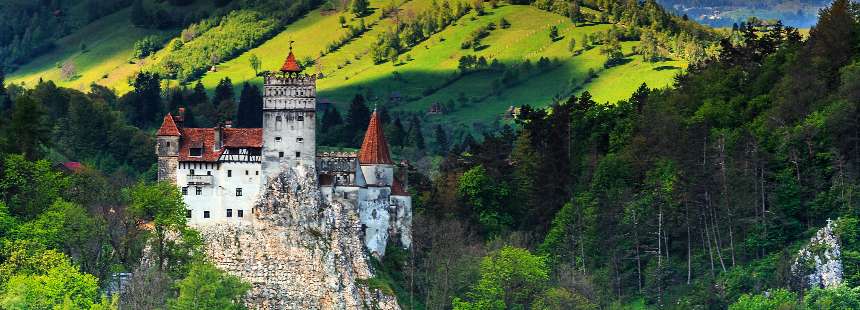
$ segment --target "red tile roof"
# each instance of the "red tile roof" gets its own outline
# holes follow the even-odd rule
[[[292,51],[290,51],[287,58],[285,62],[280,70],[283,72],[294,72],[296,73],[302,71],[301,67],[298,64]]]
[[[388,147],[383,132],[382,124],[380,124],[378,113],[374,110],[359,154],[359,162],[362,164],[393,164],[392,160],[391,160]]]
[[[179,136],[180,132],[177,127],[173,117],[169,112],[164,118],[163,122],[160,128],[157,133],[157,136]]]
[[[216,128],[182,128],[182,138],[180,144],[179,157],[179,161],[209,162],[217,162],[225,148],[237,148],[241,147],[254,148],[258,148],[262,147],[262,128],[224,128],[222,140],[223,148],[216,150],[214,148],[215,142],[215,132]],[[202,148],[201,156],[190,156],[190,148]]]

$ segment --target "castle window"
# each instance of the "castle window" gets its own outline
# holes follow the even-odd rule
[[[227,177],[232,177],[232,170],[227,170]]]
[[[210,218],[210,211],[204,211],[204,218]]]
[[[243,210],[237,210],[237,217],[238,217],[242,218],[244,214],[243,215]]]
[[[170,142],[166,142],[167,149],[168,148],[170,148]]]
[[[192,210],[188,209],[186,209],[186,218],[191,218],[192,216]]]
[[[300,152],[296,152],[295,154],[296,158],[300,158],[301,157],[301,153]]]
[[[227,209],[226,213],[228,218],[232,217],[232,211],[234,210],[230,209]]]
[[[190,169],[190,171],[189,175],[195,175],[195,170],[194,169]]]
[[[211,176],[211,171],[207,171],[207,175],[210,176]]]
[[[245,172],[246,175],[249,175],[249,171],[247,169]]]
[[[275,137],[275,142],[280,142],[281,141],[281,137]]]
[[[279,152],[279,157],[282,158],[284,157],[284,152]]]
[[[242,196],[242,188],[236,188],[236,195],[237,197]]]
[[[302,115],[298,115],[297,118],[298,121],[304,121],[304,116]]]
[[[280,116],[276,116],[276,122],[280,122],[282,121],[282,117],[279,115]]]
[[[301,137],[299,137],[295,140],[299,143],[302,143],[303,142],[303,138]]]
[[[198,186],[198,187],[195,188],[195,191],[196,195],[202,195],[202,188]]]
[[[182,195],[187,195],[188,193],[188,187],[182,187]]]
[[[190,148],[189,153],[190,156],[198,157],[202,156],[202,148]]]

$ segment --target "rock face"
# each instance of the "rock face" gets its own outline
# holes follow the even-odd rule
[[[791,267],[792,273],[797,280],[800,289],[811,288],[824,288],[836,286],[842,282],[843,276],[843,268],[841,260],[841,252],[838,238],[834,231],[836,227],[836,223],[828,220],[828,224],[817,232],[811,239],[809,244],[799,251],[798,255]]]
[[[355,206],[345,201],[324,202],[316,185],[315,172],[300,166],[285,171],[270,181],[254,208],[252,225],[215,225],[200,228],[209,258],[220,268],[243,279],[253,286],[246,299],[246,304],[253,309],[399,309],[396,299],[363,284],[374,275],[361,239],[361,226]]]

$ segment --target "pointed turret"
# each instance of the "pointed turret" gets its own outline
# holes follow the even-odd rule
[[[364,139],[359,155],[359,160],[362,165],[377,164],[386,164],[391,165],[393,162],[390,157],[388,146],[383,131],[383,127],[379,119],[378,113],[374,110],[367,130]]]
[[[174,120],[174,118],[169,112],[164,118],[163,122],[160,128],[157,133],[157,136],[180,136],[179,130]]]
[[[302,71],[302,69],[297,62],[294,55],[292,51],[292,45],[293,41],[290,41],[289,53],[280,71],[284,73],[297,73]]]

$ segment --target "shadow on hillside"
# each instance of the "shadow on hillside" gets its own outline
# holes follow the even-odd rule
[[[665,66],[660,66],[653,69],[656,71],[675,70],[681,69],[681,68],[677,66],[667,65],[663,65]]]

